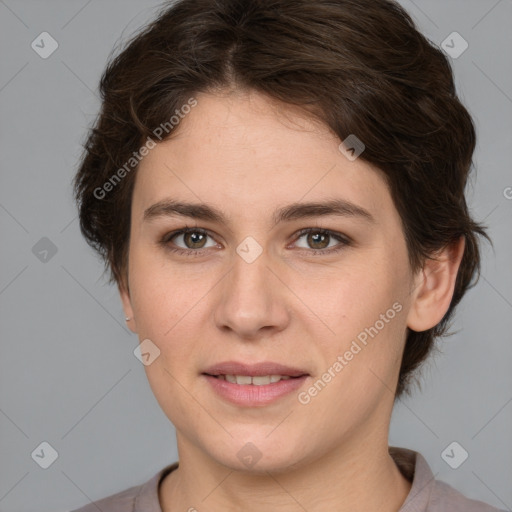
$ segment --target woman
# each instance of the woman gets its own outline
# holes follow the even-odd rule
[[[169,6],[108,65],[101,82],[102,112],[89,137],[75,184],[83,235],[103,256],[114,282],[118,285],[129,328],[140,337],[140,356],[156,399],[176,429],[179,461],[163,469],[148,482],[80,509],[85,512],[241,510],[318,511],[491,511],[496,509],[468,498],[434,477],[424,458],[417,452],[387,445],[393,401],[410,390],[413,373],[431,352],[435,338],[444,333],[455,308],[478,274],[480,262],[478,236],[487,236],[483,227],[470,219],[464,194],[476,138],[472,120],[456,96],[451,69],[446,57],[423,37],[400,6],[389,0],[329,0],[288,2],[284,0],[181,0]]]

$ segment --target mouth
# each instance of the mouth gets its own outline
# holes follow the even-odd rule
[[[310,375],[307,371],[299,368],[291,367],[271,362],[265,362],[253,364],[247,364],[230,361],[214,365],[202,373],[215,393],[223,399],[242,407],[257,407],[267,405],[287,395],[301,387]]]
[[[216,378],[220,380],[224,380],[233,384],[244,385],[252,385],[259,386],[271,384],[279,382],[282,380],[296,379],[302,376],[298,376],[294,377],[286,375],[263,375],[259,376],[241,375],[228,375],[230,374],[211,375],[206,373],[205,375]]]

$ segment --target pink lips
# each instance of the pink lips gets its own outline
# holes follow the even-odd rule
[[[226,400],[238,406],[251,407],[263,406],[276,401],[301,387],[309,376],[307,371],[271,362],[265,362],[253,364],[247,364],[229,361],[209,367],[203,374],[215,393]],[[292,378],[264,385],[242,384],[233,383],[217,378],[218,375],[242,375],[254,377],[258,376],[275,375],[288,376]]]

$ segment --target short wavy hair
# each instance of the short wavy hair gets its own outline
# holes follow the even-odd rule
[[[88,135],[74,185],[82,232],[89,244],[101,254],[112,281],[126,288],[131,201],[137,164],[131,173],[126,164],[154,132],[155,128],[164,125],[195,94],[225,89],[254,90],[280,102],[297,107],[325,124],[342,140],[354,133],[366,146],[360,158],[376,166],[384,176],[401,219],[412,272],[421,268],[425,260],[461,237],[465,237],[465,248],[451,303],[439,325],[420,333],[408,329],[395,397],[410,392],[411,377],[433,349],[435,338],[447,335],[450,318],[467,289],[477,282],[480,271],[479,235],[489,239],[484,227],[471,219],[465,199],[465,190],[470,172],[476,136],[471,117],[456,95],[451,65],[443,52],[420,33],[406,11],[396,2],[389,0],[183,0],[164,4],[156,19],[139,31],[108,64],[100,80],[101,110]],[[163,140],[172,136],[180,126],[168,129]]]

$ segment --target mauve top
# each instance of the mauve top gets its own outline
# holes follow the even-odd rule
[[[418,452],[403,448],[389,447],[389,452],[402,473],[408,480],[412,482],[412,486],[406,500],[398,512],[506,512],[479,501],[469,499],[449,485],[436,479],[424,457]],[[161,470],[145,483],[128,489],[71,512],[120,512],[162,512],[158,496],[158,487],[160,482],[165,476],[178,467],[178,461]]]

